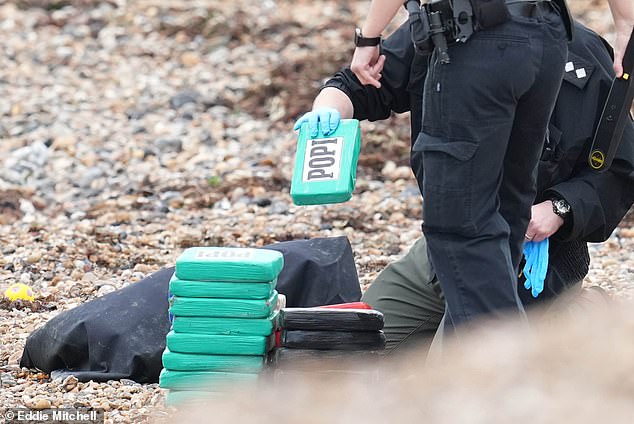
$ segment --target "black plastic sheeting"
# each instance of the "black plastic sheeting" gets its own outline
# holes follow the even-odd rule
[[[156,383],[162,366],[161,356],[165,347],[165,339],[170,327],[168,316],[168,284],[173,272],[173,267],[163,269],[138,282],[130,284],[122,289],[91,301],[59,314],[29,336],[20,363],[21,367],[36,368],[58,377],[73,375],[81,381],[106,381],[126,378],[142,383]],[[351,247],[347,237],[334,237],[282,242],[263,247],[281,252],[284,256],[284,267],[278,278],[276,289],[286,296],[286,305],[290,307],[306,307],[359,301],[361,293]]]

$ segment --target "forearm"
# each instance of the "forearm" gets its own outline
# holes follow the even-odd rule
[[[320,91],[313,103],[313,110],[314,110],[320,107],[330,107],[338,110],[342,119],[349,119],[353,117],[354,109],[352,102],[344,92],[334,87],[326,87]]]
[[[375,37],[380,35],[397,13],[399,7],[403,4],[403,0],[372,0],[368,14],[364,23],[361,29],[364,36],[367,37]]]
[[[616,31],[631,31],[632,27],[634,24],[634,2],[631,0],[608,0],[615,24]]]

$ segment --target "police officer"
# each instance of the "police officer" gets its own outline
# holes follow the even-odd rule
[[[579,289],[588,270],[589,258],[586,242],[599,242],[607,239],[634,201],[634,126],[630,122],[625,129],[623,139],[611,168],[600,175],[589,169],[586,160],[594,133],[613,75],[611,68],[611,47],[597,35],[577,22],[575,26],[576,37],[570,48],[556,105],[548,126],[548,135],[539,161],[538,192],[527,231],[536,239],[550,238],[550,262],[543,293],[534,299],[519,283],[517,290],[524,306],[552,299],[568,289]],[[361,84],[348,67],[329,80],[314,102],[313,111],[302,119],[312,118],[327,134],[335,129],[340,116],[372,120],[387,119],[391,113],[410,111],[412,140],[420,132],[421,96],[427,65],[426,58],[414,53],[407,25],[403,25],[382,44],[382,53],[387,59],[380,88]],[[445,310],[445,303],[439,282],[428,258],[425,238],[421,238],[402,259],[388,266],[364,294],[363,300],[385,314],[385,331],[389,348],[408,341],[428,338],[434,335]],[[413,147],[411,154],[411,165],[422,190],[423,152]]]
[[[430,257],[446,298],[446,328],[450,329],[484,315],[512,313],[523,319],[524,311],[516,292],[516,278],[535,191],[536,170],[549,119],[563,75],[568,39],[558,8],[549,0],[535,1],[476,0],[472,3],[478,29],[466,42],[449,45],[450,63],[444,63],[437,45],[431,57],[423,93],[422,129],[414,145],[414,150],[423,152],[423,232],[426,238]],[[402,3],[398,0],[373,0],[360,36],[377,37]],[[379,51],[358,37],[351,68],[364,84],[366,76],[380,71]]]

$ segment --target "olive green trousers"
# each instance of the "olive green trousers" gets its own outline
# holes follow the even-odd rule
[[[429,342],[434,336],[439,326],[445,311],[445,303],[440,286],[428,257],[426,241],[423,236],[415,243],[407,254],[399,260],[388,265],[365,292],[362,297],[362,301],[383,313],[385,322],[384,327],[388,350],[394,350],[402,346]]]
[[[386,349],[391,352],[414,346],[429,345],[436,334],[444,315],[445,303],[441,288],[428,256],[425,238],[421,237],[415,243],[407,254],[400,259],[388,265],[378,276],[362,296],[362,301],[384,314],[384,331],[387,343]],[[546,315],[552,318],[561,313],[578,313],[584,310],[607,307],[608,297],[603,290],[597,287],[581,290],[581,282],[573,285],[553,301],[540,308],[533,307],[527,311],[529,319],[538,316],[537,311],[547,312],[539,317]],[[435,345],[440,337],[436,336]]]

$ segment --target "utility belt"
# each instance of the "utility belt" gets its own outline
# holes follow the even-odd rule
[[[411,36],[416,52],[427,56],[436,50],[441,63],[449,63],[450,59],[447,46],[462,42],[466,42],[475,32],[497,26],[510,20],[512,15],[531,17],[538,16],[552,6],[559,10],[567,31],[569,40],[572,40],[573,32],[572,21],[565,0],[433,0],[428,3],[421,4],[419,0],[405,0],[404,5],[408,12]]]

